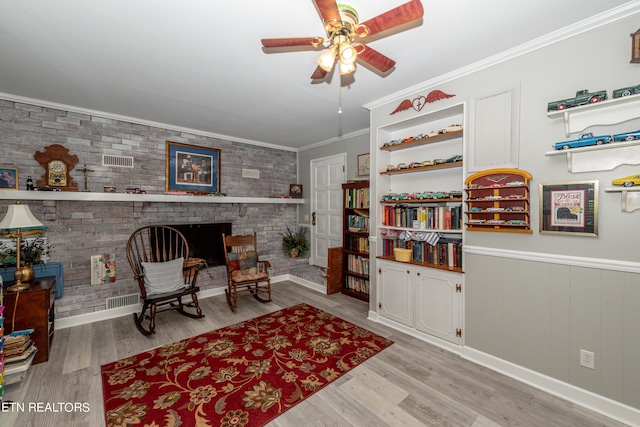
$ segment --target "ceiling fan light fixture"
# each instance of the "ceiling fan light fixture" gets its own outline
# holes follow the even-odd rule
[[[348,64],[352,64],[356,61],[357,57],[357,52],[353,45],[347,41],[343,41],[339,46],[339,58],[341,63]]]
[[[343,27],[342,23],[338,20],[334,19],[329,19],[331,20],[326,20],[324,23],[324,27],[325,31],[329,34],[340,31]]]
[[[335,47],[331,46],[323,52],[317,60],[318,65],[327,72],[331,71],[337,57],[337,51]]]
[[[350,74],[355,71],[356,71],[356,67],[354,62],[347,64],[340,61],[339,63],[340,73],[341,76]]]

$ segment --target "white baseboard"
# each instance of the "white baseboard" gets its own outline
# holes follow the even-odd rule
[[[58,319],[55,322],[55,330],[58,330],[91,323],[125,316],[140,312],[142,308],[142,304],[131,305],[89,313]],[[321,293],[326,293],[326,288],[322,285],[311,282],[289,274],[274,276],[271,279],[272,284],[285,281],[291,281],[300,285]],[[202,290],[197,293],[199,299],[207,298],[224,294],[225,286],[221,286]]]
[[[553,378],[469,347],[465,345],[462,349],[461,356],[466,359],[512,378],[548,393],[559,397],[623,423],[633,426],[640,426],[640,410]]]
[[[368,313],[368,320],[383,324],[401,332],[449,351],[477,364],[485,367],[553,395],[559,397],[623,423],[633,426],[640,426],[640,410],[575,386],[485,353],[467,346],[458,346],[420,332],[414,329],[386,319],[371,309]]]

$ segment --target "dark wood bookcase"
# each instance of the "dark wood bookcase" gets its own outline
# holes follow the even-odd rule
[[[370,204],[369,181],[361,181],[342,184],[343,194],[343,236],[342,259],[342,293],[369,302],[370,285],[369,276],[369,208]]]

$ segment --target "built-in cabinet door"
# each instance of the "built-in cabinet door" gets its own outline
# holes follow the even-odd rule
[[[400,323],[413,327],[413,287],[413,277],[411,273],[411,265],[394,262],[389,262],[382,260],[378,260],[378,288],[380,293],[379,304],[379,314],[382,316]]]
[[[428,268],[415,267],[415,311],[416,315],[415,324],[416,329],[434,336],[458,344],[462,343],[458,333],[461,328],[461,295],[462,274]]]

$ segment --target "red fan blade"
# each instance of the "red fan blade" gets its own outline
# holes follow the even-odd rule
[[[302,37],[300,38],[279,38],[261,39],[262,45],[266,48],[286,47],[305,46],[313,46],[313,41],[318,39],[318,37]]]
[[[424,14],[424,10],[420,0],[413,0],[386,12],[362,23],[368,27],[370,31],[368,35],[369,36],[421,18]]]
[[[388,71],[395,66],[396,62],[375,50],[365,45],[365,50],[357,55],[357,59],[362,61],[368,64],[384,73]]]
[[[327,73],[324,69],[319,66],[318,66],[314,72],[311,76],[311,79],[314,80],[319,80],[324,79]]]
[[[334,20],[338,22],[342,22],[338,9],[337,5],[335,0],[314,0],[314,2],[319,11],[323,21]]]

